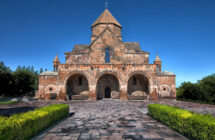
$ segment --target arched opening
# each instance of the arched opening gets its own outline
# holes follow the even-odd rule
[[[163,97],[161,98],[166,98],[167,97],[168,98],[171,94],[171,89],[169,85],[165,84],[164,84],[160,86],[159,91],[159,96]]]
[[[110,63],[110,50],[111,49],[107,48],[105,50],[105,63]]]
[[[80,74],[77,74],[70,76],[68,79],[66,84],[67,98],[72,99],[80,99],[84,98],[82,99],[88,98],[89,90],[88,81],[86,77],[84,75]]]
[[[106,74],[102,76],[98,79],[97,86],[97,99],[100,100],[104,98],[111,98],[112,93],[119,93],[119,83],[118,79],[114,76],[110,74]]]
[[[105,98],[111,98],[111,88],[110,87],[106,87],[105,90]]]
[[[149,89],[148,91],[149,83],[147,77],[143,75],[139,74],[134,74],[136,75],[131,76],[128,81],[128,92],[129,96],[138,97],[136,98],[141,97],[147,97],[148,93]]]

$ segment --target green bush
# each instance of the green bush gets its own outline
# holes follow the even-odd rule
[[[41,131],[48,127],[55,122],[69,115],[69,106],[64,104],[53,104],[55,105],[51,105],[37,109],[36,110],[25,113],[16,114],[9,117],[0,117],[0,140],[26,140],[31,138]]]
[[[149,104],[148,109],[148,115],[165,124],[174,130],[192,139],[207,140],[215,140],[215,118],[210,115],[197,114],[192,112],[175,107],[167,106],[168,105],[153,104]]]
[[[215,74],[211,74],[211,75],[205,77],[200,80],[196,83],[186,82],[182,83],[177,89],[177,100],[185,100],[196,101],[206,103],[215,104]]]

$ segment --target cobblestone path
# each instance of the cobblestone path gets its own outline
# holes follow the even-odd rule
[[[128,102],[108,100],[103,100],[101,101],[94,102],[90,102],[74,103],[70,104],[70,110],[76,112],[74,116],[68,118],[35,139],[40,140],[72,140],[78,139],[82,140],[93,139],[105,139],[118,140],[122,139],[145,140],[182,140],[187,139],[160,123],[146,115],[147,111],[147,105],[144,105],[143,102]]]

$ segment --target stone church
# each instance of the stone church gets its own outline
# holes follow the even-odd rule
[[[149,64],[149,52],[142,51],[138,42],[123,42],[121,33],[122,27],[120,23],[116,20],[107,8],[104,11],[91,26],[92,33],[91,38],[91,44],[80,44],[74,45],[73,50],[65,53],[66,61],[65,59],[65,64],[61,63],[57,55],[56,56],[53,62],[54,71],[45,71],[39,75],[39,87],[35,97],[48,100],[50,99],[65,100],[99,100],[109,98],[123,100],[156,100],[162,98],[176,98],[175,74],[166,71],[162,71],[162,62],[158,55],[156,57],[153,64]]]

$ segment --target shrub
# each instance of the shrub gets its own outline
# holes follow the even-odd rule
[[[39,132],[43,130],[48,127],[55,122],[69,115],[69,106],[64,104],[53,104],[55,105],[51,105],[31,111],[24,113],[16,114],[9,117],[0,117],[0,139],[3,140],[25,140],[29,139],[34,136]]]
[[[200,93],[199,95],[200,89],[198,84],[194,84],[190,82],[185,82],[181,84],[181,85],[177,90],[177,97],[183,99],[189,99],[198,100],[201,98],[198,96],[202,95]]]
[[[176,107],[166,106],[168,105],[153,104],[149,104],[148,109],[148,114],[157,120],[165,124],[174,130],[192,139],[207,140],[215,140],[215,118],[210,115],[197,114],[189,111],[187,110],[180,109]]]
[[[177,99],[182,100],[188,100],[197,101],[205,103],[211,103],[215,104],[215,74],[214,74],[207,76],[200,80],[196,83],[186,82],[182,83],[181,86],[180,85],[178,89],[177,87]]]

